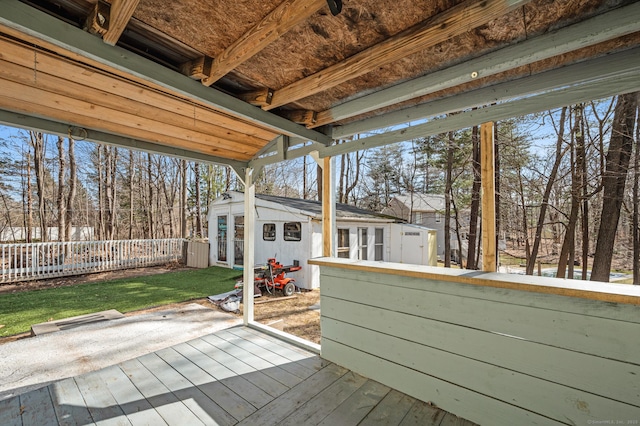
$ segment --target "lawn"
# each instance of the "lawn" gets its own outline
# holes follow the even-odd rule
[[[212,267],[205,269],[198,269],[92,283],[79,285],[13,293],[0,294],[0,338],[29,331],[33,324],[111,309],[115,309],[123,313],[153,307],[196,299],[232,290],[241,272],[227,268]]]

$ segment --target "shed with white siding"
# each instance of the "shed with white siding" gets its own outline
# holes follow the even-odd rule
[[[299,287],[309,289],[319,287],[319,268],[308,264],[308,259],[322,256],[322,206],[320,201],[256,194],[256,223],[255,258],[258,264],[266,264],[267,258],[275,257],[284,265],[299,263],[302,269],[291,274]],[[354,259],[422,264],[436,266],[436,231],[425,227],[406,224],[402,219],[343,204],[336,204],[336,253],[338,257]],[[209,240],[211,246],[209,264],[242,269],[244,233],[244,195],[239,192],[231,191],[213,201],[209,208]]]

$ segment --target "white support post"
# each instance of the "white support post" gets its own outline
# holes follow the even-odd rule
[[[255,242],[255,186],[253,180],[254,169],[248,167],[245,171],[244,212],[244,238],[243,275],[244,279],[243,288],[243,322],[245,326],[254,321],[254,276],[255,252],[254,248]]]

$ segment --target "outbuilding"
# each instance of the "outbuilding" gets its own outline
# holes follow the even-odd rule
[[[307,264],[308,259],[322,256],[322,203],[318,201],[256,194],[256,225],[255,258],[259,264],[266,263],[268,258],[275,258],[283,264],[299,264],[303,269],[292,274],[299,288],[311,289],[319,287],[319,267]],[[436,266],[436,231],[422,226],[408,224],[402,219],[339,203],[336,206],[336,238],[337,256],[343,258],[431,265]],[[210,264],[242,269],[244,240],[244,195],[239,192],[231,191],[214,200],[210,205],[208,217],[209,224]]]

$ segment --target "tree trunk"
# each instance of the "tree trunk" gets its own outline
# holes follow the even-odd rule
[[[40,219],[41,237],[41,242],[48,242],[48,237],[46,215],[46,206],[44,176],[44,137],[42,133],[29,131],[32,145],[34,148],[34,164],[36,179],[36,187],[38,198],[38,206]]]
[[[551,192],[556,179],[557,173],[563,157],[564,153],[562,148],[564,136],[564,129],[566,118],[566,113],[567,107],[563,107],[561,113],[557,138],[555,158],[542,198],[539,215],[536,228],[534,241],[531,250],[531,254],[526,265],[526,274],[532,276],[534,269],[541,241],[545,218]]]
[[[473,179],[471,199],[469,229],[468,244],[467,269],[478,269],[476,258],[476,248],[478,221],[480,205],[481,174],[480,165],[480,154],[479,129],[477,125],[472,128],[472,161]]]
[[[200,173],[200,166],[197,162],[194,164],[195,184],[195,198],[196,220],[196,237],[202,238],[203,232],[201,212]]]
[[[524,193],[524,187],[522,177],[521,169],[518,167],[517,174],[519,185],[519,191],[521,207],[522,215],[522,229],[524,237],[525,247],[525,254],[527,261],[527,269],[530,265],[536,263],[530,259],[532,259],[531,252],[527,219],[526,203]]]
[[[454,132],[448,132],[447,157],[446,175],[445,188],[445,195],[444,234],[445,246],[444,267],[451,267],[451,245],[450,226],[451,206],[452,184],[452,174],[454,151]],[[460,250],[462,252],[461,247]]]
[[[105,217],[104,194],[104,185],[102,156],[103,146],[100,144],[98,144],[97,149],[98,156],[97,160],[98,190],[98,236],[99,240],[103,240],[105,237]]]
[[[33,218],[33,206],[32,193],[31,170],[31,162],[30,149],[29,149],[26,160],[27,166],[26,189],[26,194],[27,202],[26,208],[27,212],[25,228],[26,228],[26,242],[31,244],[32,240]]]
[[[582,121],[582,106],[577,104],[574,108],[575,118],[571,138],[571,201],[571,207],[563,243],[559,259],[556,276],[560,278],[567,278],[573,279],[573,270],[575,254],[575,235],[580,204],[583,164],[584,160],[584,139],[581,133],[580,125]]]
[[[499,145],[499,141],[498,122],[494,122],[494,145],[495,167],[495,218],[496,222],[495,226],[496,238],[496,248],[499,248],[499,239],[501,223],[500,198],[500,184],[501,178],[500,171],[501,163],[500,165]]]
[[[588,188],[587,154],[585,137],[584,112],[584,105],[580,112],[579,135],[576,136],[580,143],[578,144],[579,156],[581,159],[581,168],[580,172],[581,176],[582,200],[582,219],[581,223],[582,229],[582,234],[581,238],[582,242],[581,263],[581,279],[586,281],[587,277],[589,245],[589,211]]]
[[[129,240],[133,240],[134,219],[135,221],[134,210],[134,180],[135,175],[134,158],[134,153],[132,149],[129,152],[129,208],[129,229],[128,236]]]
[[[633,196],[633,215],[632,219],[633,233],[633,260],[632,264],[633,272],[633,285],[640,285],[640,227],[639,229],[640,221],[639,217],[640,192],[640,125],[636,125],[636,138],[634,160],[634,173]],[[640,108],[638,108],[637,117],[640,118]]]
[[[153,212],[153,187],[152,183],[153,179],[152,168],[152,157],[149,152],[147,155],[148,165],[147,163],[148,195],[147,206],[148,234],[148,239],[154,239],[155,237],[154,215]]]
[[[76,187],[77,171],[75,153],[75,142],[72,138],[68,138],[69,171],[69,186],[66,203],[65,234],[65,240],[69,242],[72,238],[73,211],[73,206],[75,202],[76,192]]]
[[[65,241],[65,229],[66,211],[64,191],[64,182],[66,170],[65,154],[64,149],[64,139],[59,135],[57,139],[58,159],[59,163],[58,184],[57,204],[58,214],[58,241]]]
[[[187,238],[187,164],[186,160],[181,160],[180,165],[181,192],[180,195],[180,210],[181,234],[182,238]]]
[[[608,282],[610,273],[616,233],[624,194],[625,185],[633,142],[633,133],[638,92],[619,96],[616,104],[612,126],[612,133],[606,160],[606,168],[603,178],[603,204],[591,278],[592,281],[603,281]]]

